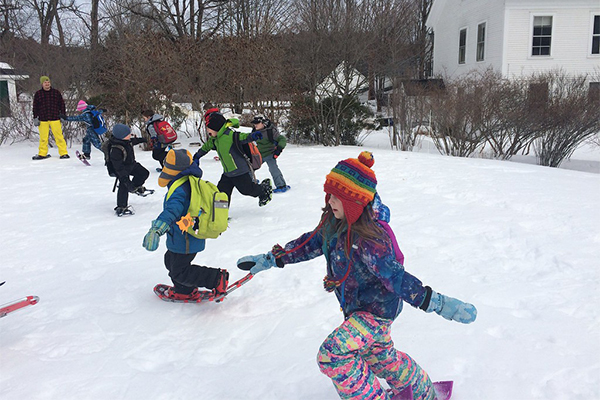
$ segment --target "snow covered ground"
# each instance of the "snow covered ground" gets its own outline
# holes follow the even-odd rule
[[[37,142],[0,147],[0,282],[0,304],[27,295],[39,295],[40,303],[0,319],[0,397],[5,400],[42,399],[106,399],[333,400],[338,398],[328,378],[320,373],[315,360],[320,343],[343,319],[334,295],[323,291],[324,258],[261,273],[220,304],[173,304],[160,301],[151,290],[156,283],[170,283],[163,264],[164,240],[156,253],[142,249],[142,238],[161,209],[164,190],[157,185],[156,163],[149,152],[137,151],[137,159],[152,172],[146,187],[158,189],[152,197],[129,199],[137,214],[119,219],[113,214],[116,198],[99,152],[94,148],[91,168],[74,158],[60,161],[54,148],[48,160],[32,161]],[[517,163],[385,150],[375,135],[366,141],[366,148],[374,151],[379,194],[392,210],[392,225],[406,258],[406,269],[440,292],[474,303],[480,311],[476,323],[464,326],[407,306],[392,327],[396,347],[412,355],[435,380],[455,380],[455,400],[600,399],[600,174]],[[230,228],[219,239],[207,241],[207,250],[197,256],[197,263],[230,269],[232,281],[246,275],[234,266],[239,257],[268,251],[275,242],[283,244],[316,226],[324,200],[323,177],[341,159],[358,156],[357,147],[301,147],[289,145],[279,162],[292,191],[276,195],[270,204],[260,209],[256,200],[234,193]],[[222,166],[207,156],[201,162],[206,178],[217,183]],[[257,172],[260,179],[269,176],[266,166]]]

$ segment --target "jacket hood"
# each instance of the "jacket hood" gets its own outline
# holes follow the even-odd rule
[[[167,187],[171,187],[172,183],[183,177],[187,175],[191,175],[197,177],[197,178],[201,178],[203,174],[203,172],[197,163],[193,162],[192,163],[192,164],[184,170],[182,171],[178,174],[171,180],[167,186]]]
[[[155,114],[145,123],[148,125],[160,120],[164,119],[164,117],[160,114]]]

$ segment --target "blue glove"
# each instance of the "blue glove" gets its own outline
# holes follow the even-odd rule
[[[38,127],[39,125],[40,127],[40,121],[38,117],[34,117],[33,120],[34,126]]]
[[[146,250],[150,251],[154,251],[158,248],[159,244],[160,237],[169,230],[169,225],[162,221],[157,219],[153,221],[151,227],[148,232],[144,237],[142,245]]]
[[[250,138],[254,141],[261,139],[262,139],[263,135],[262,135],[261,131],[255,131],[250,134]]]
[[[246,256],[241,258],[237,261],[237,265],[239,269],[245,270],[249,270],[254,275],[262,271],[269,269],[273,267],[277,267],[276,260],[275,256],[270,252],[269,253],[252,256]]]
[[[205,154],[200,154],[200,150],[198,150],[193,156],[193,160],[198,166],[200,158]]]
[[[456,321],[461,323],[468,324],[476,320],[477,310],[473,304],[465,303],[457,299],[437,293],[432,291],[431,299],[426,312],[435,312],[446,319]]]

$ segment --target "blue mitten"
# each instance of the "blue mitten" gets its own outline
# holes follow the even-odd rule
[[[200,161],[200,158],[206,153],[202,154],[200,152],[200,150],[193,155],[193,160],[198,166]]]
[[[467,324],[475,321],[477,314],[477,310],[475,306],[469,303],[466,303],[454,298],[437,293],[432,291],[430,303],[425,312],[435,312],[445,318],[445,319],[452,320],[462,323]]]
[[[254,141],[261,139],[262,139],[263,135],[262,135],[261,131],[255,131],[250,134],[251,139]]]
[[[157,219],[153,221],[151,227],[148,232],[144,237],[142,245],[146,250],[150,251],[154,251],[158,248],[159,244],[160,237],[169,230],[169,225],[162,221]]]
[[[246,256],[241,258],[237,261],[237,265],[239,269],[245,270],[249,270],[254,275],[262,271],[269,269],[273,267],[277,267],[276,260],[275,256],[270,252],[269,253],[252,256]]]

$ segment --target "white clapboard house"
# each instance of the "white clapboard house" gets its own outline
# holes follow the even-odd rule
[[[502,73],[504,77],[512,79],[552,70],[561,70],[569,74],[588,74],[591,85],[598,84],[600,73],[600,0],[434,0],[427,24],[433,31],[434,44],[433,61],[433,74],[438,76],[455,77],[477,70],[493,69]]]

